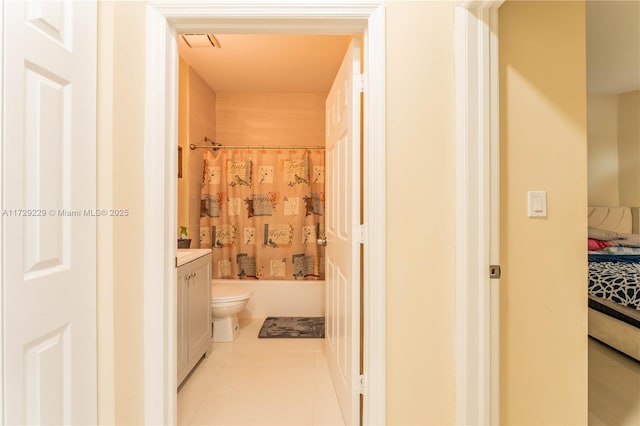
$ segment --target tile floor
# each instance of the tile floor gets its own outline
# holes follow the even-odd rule
[[[588,422],[590,426],[608,425],[606,426],[623,425],[640,426],[640,362],[627,357],[591,338],[589,342],[588,402],[589,406],[589,413]]]
[[[262,323],[262,319],[241,322],[242,330],[239,338],[233,343],[216,343],[210,356],[202,361],[180,387],[178,394],[178,425],[305,425],[344,426],[323,353],[323,339],[258,339],[257,335]],[[640,425],[640,363],[622,355],[590,337],[589,342],[589,426]]]
[[[320,339],[257,339],[263,319],[241,320],[241,334],[234,343],[216,343],[210,356],[202,360],[178,390],[178,425],[337,425],[344,426],[323,352],[324,341]]]

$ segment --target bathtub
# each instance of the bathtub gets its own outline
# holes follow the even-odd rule
[[[325,288],[324,281],[312,281],[254,280],[213,279],[211,284],[216,285],[224,284],[249,288],[254,292],[245,309],[238,314],[238,318],[261,318],[269,316],[324,316],[325,296]]]

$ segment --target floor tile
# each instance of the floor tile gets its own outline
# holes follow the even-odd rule
[[[241,320],[241,333],[234,343],[214,343],[210,356],[202,360],[180,389],[178,396],[178,425],[309,425],[344,426],[324,354],[324,339],[260,339],[256,338],[264,319]]]
[[[314,403],[313,412],[313,425],[331,425],[342,426],[344,425],[340,409],[329,373],[328,367],[325,358],[323,354],[316,354],[314,370],[314,394],[313,399]]]
[[[233,353],[229,358],[226,365],[228,367],[244,367],[267,368],[276,368],[289,367],[308,368],[310,369],[314,367],[314,353],[276,353],[268,352],[266,353]]]
[[[312,424],[313,392],[313,368],[269,368],[227,367],[218,377],[217,383],[209,391],[191,422],[193,424],[240,424],[247,425],[270,424]]]
[[[182,384],[179,388],[177,397],[178,407],[178,425],[186,425],[196,412],[202,403],[206,395],[214,384],[222,369],[219,367],[212,367],[206,368],[198,365],[192,373]]]

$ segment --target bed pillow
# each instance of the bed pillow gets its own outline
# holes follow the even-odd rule
[[[620,238],[619,237],[618,233],[598,228],[592,227],[588,227],[588,238],[596,240],[607,241],[612,240]]]
[[[610,240],[609,243],[613,246],[636,247],[640,247],[640,234],[619,234],[619,238],[614,240]]]
[[[590,238],[589,240],[588,238],[588,250],[590,251],[594,251],[601,250],[607,247],[611,246],[611,244],[606,241],[599,240]]]

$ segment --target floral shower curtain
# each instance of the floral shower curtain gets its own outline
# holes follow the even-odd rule
[[[213,278],[238,279],[266,279],[281,280],[304,279],[324,279],[324,247],[317,245],[317,238],[324,238],[324,151],[299,149],[289,150],[222,149],[217,152],[207,151],[204,155],[204,169],[201,196],[200,247],[212,247],[212,274]]]

